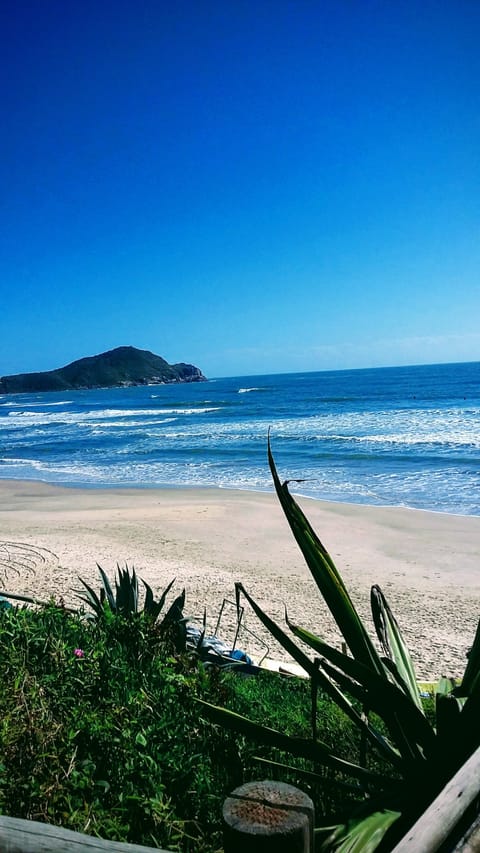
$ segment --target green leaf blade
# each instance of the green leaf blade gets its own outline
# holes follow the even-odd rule
[[[374,624],[380,642],[386,654],[395,664],[401,679],[407,690],[412,700],[423,714],[424,712],[414,667],[408,648],[404,640],[397,622],[381,589],[378,585],[373,585],[371,591],[371,606]]]
[[[290,527],[316,583],[354,658],[362,662],[380,675],[385,674],[384,666],[353,604],[343,581],[330,555],[316,534],[302,511],[288,490],[288,481],[281,485],[271,450],[270,437],[268,437],[268,459],[276,492]]]

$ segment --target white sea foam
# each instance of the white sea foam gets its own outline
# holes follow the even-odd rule
[[[28,472],[33,471],[41,472],[46,475],[56,474],[61,475],[77,476],[80,480],[92,482],[96,481],[100,482],[102,476],[105,477],[106,470],[99,466],[90,465],[82,463],[77,464],[56,462],[54,461],[46,462],[36,459],[24,458],[2,459],[4,465],[10,467],[27,469]]]
[[[17,467],[30,467],[39,470],[47,470],[51,468],[50,463],[43,463],[37,459],[19,458],[11,457],[13,458],[4,458],[1,460],[2,464]]]
[[[120,428],[124,429],[135,428],[143,426],[149,426],[167,423],[175,422],[178,417],[169,417],[156,419],[152,418],[147,420],[133,420],[129,419],[121,420],[94,421],[80,424],[78,425],[85,428],[95,429],[100,428],[104,429],[115,428]]]
[[[260,391],[261,389],[257,387],[252,387],[248,388],[239,388],[237,393],[241,394],[243,393],[247,393],[256,391]]]
[[[52,413],[36,412],[8,412],[8,427],[16,426],[20,427],[31,426],[38,424],[52,424],[56,423],[69,424],[79,424],[91,422],[100,422],[106,419],[119,418],[157,417],[161,415],[173,416],[177,415],[200,415],[219,410],[220,407],[207,407],[195,408],[186,408],[141,409],[137,410],[127,409],[119,409],[89,410],[85,412],[56,412]]]
[[[52,407],[56,406],[69,405],[74,402],[70,400],[64,400],[66,401],[50,402],[29,402],[31,403],[8,402],[0,403],[0,406],[8,407],[13,408],[19,408],[42,407]]]
[[[412,446],[417,445],[446,446],[469,447],[480,448],[480,438],[477,434],[465,433],[446,433],[442,435],[433,433],[427,434],[407,434],[403,433],[393,434],[367,434],[362,436],[345,434],[325,433],[310,436],[311,440],[320,441],[329,441],[364,444],[391,445],[403,445]]]
[[[209,486],[221,485],[238,488],[239,483],[233,472],[227,469],[219,471],[217,465],[208,461],[186,462],[180,465],[175,462],[134,462],[104,465],[52,461],[47,463],[36,459],[22,459],[13,458],[3,460],[4,465],[13,469],[20,469],[22,476],[32,476],[36,473],[42,479],[61,482],[76,481],[94,484],[124,483],[158,485]],[[245,488],[262,488],[268,486],[268,478],[255,476],[251,473],[239,479]]]
[[[155,410],[158,412],[167,414],[190,415],[202,414],[211,412],[216,411],[220,411],[222,407],[203,407],[201,408],[189,408],[179,409],[174,408],[170,409]]]

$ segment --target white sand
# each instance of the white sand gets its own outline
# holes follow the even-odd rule
[[[186,587],[186,614],[201,614],[205,606],[212,629],[223,597],[233,598],[234,582],[239,580],[270,615],[282,622],[285,603],[292,620],[315,631],[329,641],[340,644],[340,637],[303,560],[274,494],[208,489],[135,490],[131,489],[95,490],[62,488],[34,482],[0,480],[0,589],[46,598],[63,596],[67,603],[77,602],[72,590],[79,589],[78,574],[99,589],[97,560],[112,578],[117,563],[133,565],[158,594],[175,575],[177,592]],[[378,508],[322,502],[302,498],[298,500],[336,563],[358,608],[370,627],[369,588],[374,583],[381,585],[408,641],[419,677],[434,678],[443,673],[461,676],[480,613],[480,519],[396,508]],[[250,609],[246,610],[246,626],[267,637]],[[256,654],[259,646],[253,641],[248,650]],[[280,650],[272,644],[271,654],[280,656]]]

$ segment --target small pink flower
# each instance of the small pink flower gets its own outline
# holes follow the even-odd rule
[[[81,658],[85,657],[85,654],[83,650],[79,648],[77,648],[74,650],[74,654],[77,658]]]

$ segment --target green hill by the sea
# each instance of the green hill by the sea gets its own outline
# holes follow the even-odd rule
[[[0,377],[0,393],[7,394],[11,393],[57,391],[173,383],[207,381],[199,368],[191,364],[181,363],[171,365],[163,358],[149,351],[141,350],[131,346],[124,346],[90,357],[83,358],[65,366],[51,371],[20,374]]]

